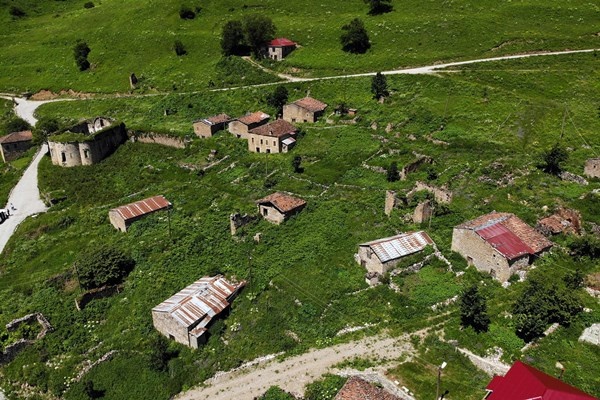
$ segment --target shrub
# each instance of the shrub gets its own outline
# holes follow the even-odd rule
[[[576,258],[588,257],[592,259],[600,258],[600,239],[599,239],[592,235],[587,235],[582,237],[577,238],[569,244],[569,249],[571,250],[571,254]]]
[[[93,2],[89,1],[84,4],[84,8],[89,9],[94,8],[95,6],[95,4]]]
[[[305,400],[324,400],[333,399],[348,379],[336,375],[326,374],[322,380],[316,381],[307,385],[305,393]]]
[[[262,15],[249,15],[244,19],[243,23],[246,42],[254,56],[258,58],[262,57],[263,53],[263,46],[275,36],[276,28],[271,19]]]
[[[542,167],[545,172],[550,174],[557,175],[562,171],[561,164],[568,160],[568,153],[560,144],[556,143],[554,146],[543,154],[543,163]]]
[[[174,45],[174,47],[173,47],[176,54],[178,56],[186,55],[187,53],[187,52],[183,44],[180,40],[175,40]]]
[[[81,40],[78,40],[73,48],[74,56],[76,63],[80,71],[84,71],[90,68],[90,64],[87,58],[91,50],[85,41]]]
[[[369,5],[369,10],[368,14],[371,15],[376,15],[384,13],[389,12],[392,10],[391,0],[364,0],[365,3]]]
[[[196,13],[191,9],[189,7],[185,6],[182,5],[179,11],[179,15],[181,19],[186,19],[190,20],[195,18],[196,17]]]
[[[478,333],[487,331],[490,323],[490,319],[487,313],[487,307],[485,299],[480,293],[477,286],[473,285],[462,292],[460,298],[461,325],[466,326],[470,326]]]
[[[14,17],[16,18],[20,18],[25,16],[26,14],[22,9],[16,6],[12,5],[9,9],[9,14]]]
[[[363,23],[358,17],[342,27],[343,32],[340,38],[342,46],[342,50],[347,52],[359,54],[365,53],[371,46],[368,35]]]
[[[399,180],[399,176],[397,164],[396,162],[391,162],[387,170],[387,181],[390,182],[394,182]]]
[[[102,245],[101,247],[88,249],[80,254],[75,264],[76,272],[81,286],[86,289],[90,289],[121,282],[131,271],[135,264],[134,260],[129,257],[120,250],[116,248],[106,245]]]
[[[247,54],[247,47],[244,41],[244,30],[241,21],[233,20],[228,22],[223,26],[221,38],[221,48],[223,56],[240,55]]]

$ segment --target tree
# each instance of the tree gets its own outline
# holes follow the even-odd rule
[[[31,129],[31,125],[26,121],[20,118],[15,116],[6,121],[3,125],[3,131],[7,134],[14,132],[18,132],[27,130]]]
[[[223,56],[240,55],[244,54],[247,50],[244,40],[244,32],[242,23],[238,20],[230,20],[223,26],[221,40],[221,47]]]
[[[16,6],[12,5],[11,5],[9,9],[9,14],[14,17],[16,18],[20,18],[25,16],[26,14],[22,9]]]
[[[379,71],[372,79],[371,87],[371,91],[375,99],[379,99],[388,95],[389,94],[387,86],[387,80],[385,76]]]
[[[107,245],[102,245],[97,248],[89,248],[80,254],[75,264],[75,269],[81,286],[86,289],[96,288],[121,282],[131,271],[135,264],[134,260],[115,247]]]
[[[36,144],[41,144],[47,141],[47,137],[51,134],[61,129],[57,120],[53,118],[43,117],[37,122],[32,132],[33,136],[33,142]]]
[[[358,17],[342,27],[343,32],[340,38],[342,46],[342,50],[350,53],[361,54],[366,52],[371,46],[366,30],[363,23]]]
[[[369,5],[369,10],[368,14],[371,15],[376,15],[384,13],[389,12],[392,10],[391,0],[364,0],[365,3]]]
[[[257,58],[261,58],[263,55],[263,49],[266,43],[273,39],[276,31],[276,28],[271,19],[265,16],[256,14],[247,16],[244,20],[244,28],[246,44],[248,45],[253,55]]]
[[[571,272],[564,276],[563,280],[567,289],[574,290],[579,289],[583,287],[585,275],[580,269],[576,269],[575,271]]]
[[[183,44],[180,40],[175,40],[173,48],[177,56],[187,55],[187,52],[184,45]]]
[[[91,50],[85,41],[80,39],[76,43],[73,49],[74,53],[74,57],[77,65],[80,71],[84,71],[90,68],[90,64],[87,58]]]
[[[292,166],[294,170],[295,173],[302,173],[304,170],[301,166],[302,159],[301,156],[297,155],[292,159]]]
[[[268,95],[266,100],[269,105],[277,110],[277,114],[282,114],[283,110],[283,106],[287,103],[288,99],[288,90],[283,86],[281,85],[276,87],[272,93]]]
[[[149,346],[150,352],[148,360],[148,364],[150,368],[156,371],[162,372],[168,370],[168,364],[169,360],[173,357],[173,353],[169,351],[168,346],[169,344],[163,335],[155,334],[151,337],[151,342]]]
[[[398,181],[399,177],[397,163],[395,162],[391,162],[387,170],[387,181],[389,182],[393,182]]]
[[[478,333],[487,331],[490,323],[489,317],[487,313],[487,307],[485,299],[479,291],[477,286],[473,285],[462,292],[460,299],[461,323],[464,327],[470,326]]]
[[[522,314],[517,314],[515,317],[515,332],[517,336],[526,342],[529,342],[537,338],[542,336],[544,332],[546,324],[540,316],[535,314],[528,315]]]
[[[558,175],[562,170],[560,165],[568,159],[568,154],[566,150],[557,143],[549,150],[543,154],[543,162],[544,160],[543,168],[544,172],[549,173],[554,175]]]

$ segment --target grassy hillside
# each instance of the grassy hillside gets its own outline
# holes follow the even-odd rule
[[[218,86],[254,82],[268,82],[274,79],[240,61],[229,67],[219,67],[221,28],[226,21],[254,13],[270,16],[278,29],[277,34],[297,41],[302,47],[275,67],[290,73],[313,76],[380,70],[427,64],[442,60],[469,59],[530,51],[587,48],[600,48],[599,24],[600,11],[595,3],[584,0],[557,1],[529,0],[510,2],[480,1],[476,4],[461,0],[442,2],[434,0],[397,2],[393,12],[377,16],[367,16],[367,7],[361,0],[317,2],[313,0],[290,2],[271,0],[245,4],[232,0],[212,0],[204,2],[108,0],[94,1],[94,8],[83,8],[85,0],[51,1],[2,1],[0,5],[0,86],[1,91],[72,90],[90,92],[125,92],[129,90],[128,75],[133,72],[141,79],[140,86],[147,90],[202,90],[211,83]],[[339,42],[340,26],[356,17],[363,18],[373,46],[365,55],[350,55],[341,51]],[[89,72],[78,72],[73,56],[73,46],[78,39],[84,39],[92,50],[89,56],[92,68]],[[178,12],[181,4],[200,9],[195,20],[181,20]],[[172,48],[175,40],[181,40],[189,54],[177,57]],[[8,5],[16,5],[27,14],[20,18],[11,17]]]
[[[307,92],[333,106],[341,100],[358,109],[361,120],[355,125],[320,123],[302,126],[306,134],[290,154],[248,154],[245,143],[223,132],[208,140],[195,139],[188,149],[177,150],[159,146],[128,143],[97,166],[64,169],[43,161],[40,168],[41,190],[60,201],[47,213],[25,222],[9,243],[0,263],[0,325],[31,311],[43,311],[57,330],[2,369],[7,388],[24,379],[40,391],[71,399],[84,399],[84,380],[89,380],[110,399],[166,398],[220,370],[227,370],[255,357],[284,350],[291,355],[313,346],[325,346],[357,335],[335,336],[344,327],[373,324],[367,335],[385,328],[395,334],[442,323],[447,337],[479,354],[501,346],[506,362],[520,356],[551,374],[557,353],[569,372],[564,379],[594,394],[600,393],[600,349],[576,341],[583,328],[600,319],[597,302],[582,294],[585,305],[594,311],[578,316],[569,328],[562,328],[523,355],[519,352],[523,344],[505,315],[517,300],[522,283],[504,289],[490,278],[477,273],[449,249],[453,225],[492,210],[513,212],[532,224],[544,214],[543,208],[564,205],[581,210],[584,221],[599,223],[599,196],[590,194],[600,183],[593,180],[588,187],[562,181],[537,169],[541,153],[558,141],[570,149],[565,169],[581,175],[583,160],[598,154],[600,121],[597,116],[598,59],[592,54],[485,65],[439,76],[396,76],[388,78],[392,94],[383,105],[369,98],[370,78],[287,85],[293,100]],[[251,280],[225,321],[214,326],[209,344],[195,352],[172,342],[173,357],[164,372],[152,369],[151,356],[155,335],[149,309],[200,276],[219,272]],[[122,119],[131,126],[190,135],[192,118],[223,111],[235,114],[259,108],[272,113],[263,100],[273,87],[207,94],[159,96],[139,99],[94,100],[48,104],[39,111],[42,116],[89,117],[101,114]],[[417,274],[392,279],[401,290],[397,293],[385,285],[364,291],[363,269],[352,259],[358,243],[399,232],[425,228],[462,276],[451,275],[442,263],[433,261]],[[79,313],[72,302],[80,292],[71,267],[83,248],[109,243],[120,246],[136,260],[136,267],[117,296],[95,301]],[[390,219],[382,213],[385,189],[407,192],[418,179],[448,185],[456,194],[452,204],[422,227],[405,221],[414,204],[395,210]],[[233,211],[255,212],[254,200],[275,190],[290,190],[309,201],[305,211],[279,227],[261,220],[242,229],[239,239],[229,237],[228,215]],[[471,330],[460,330],[457,306],[433,312],[429,306],[457,294],[464,285],[480,281],[489,303],[492,324],[489,333],[477,335]],[[423,374],[455,351],[431,338],[419,346],[423,357],[391,371],[421,398],[431,397],[433,381]],[[155,194],[163,194],[175,204],[169,225],[166,214],[156,214],[134,224],[126,235],[113,230],[107,219],[109,208]],[[465,360],[455,355],[447,384],[456,398],[479,399],[487,379]],[[560,249],[538,262],[537,272],[557,280],[577,267],[589,273],[600,268],[592,259],[576,261]],[[401,166],[415,159],[415,153],[431,156],[436,162],[410,175],[407,181],[391,182],[365,165],[387,167],[393,160]],[[93,361],[112,349],[117,356],[89,372],[81,383],[70,381],[86,360]],[[211,150],[224,162],[202,173],[188,169],[207,167]],[[302,156],[303,174],[294,173],[290,162],[295,155]],[[164,107],[178,110],[174,115],[161,116]],[[570,239],[558,236],[555,241],[566,246]],[[262,241],[254,244],[252,236],[261,231]],[[466,385],[464,376],[473,376],[476,381]]]

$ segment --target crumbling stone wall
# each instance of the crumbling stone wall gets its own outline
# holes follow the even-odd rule
[[[169,147],[177,148],[182,149],[186,147],[186,142],[184,139],[163,134],[156,133],[152,132],[142,132],[130,131],[130,135],[133,141],[137,141],[143,143],[157,144]]]
[[[40,324],[42,328],[36,339],[32,340],[21,339],[11,345],[6,347],[3,352],[0,352],[0,365],[2,365],[11,362],[23,349],[41,339],[49,332],[53,331],[53,327],[41,313],[33,313],[9,322],[6,326],[7,331],[15,331],[22,323],[29,323],[35,320]]]
[[[104,286],[100,288],[94,289],[87,291],[81,295],[78,299],[75,299],[75,304],[78,311],[83,310],[87,304],[94,300],[109,297],[121,291],[122,285],[114,285],[110,286]]]
[[[420,224],[429,220],[433,214],[433,209],[431,205],[430,201],[427,200],[418,204],[414,211],[413,216],[413,223]]]
[[[245,214],[243,215],[239,213],[235,213],[230,215],[230,230],[232,236],[236,235],[237,229],[248,224],[252,222],[256,219],[256,216]]]
[[[589,177],[594,178],[600,178],[600,158],[593,158],[587,160],[584,169],[584,174]]]
[[[423,182],[417,181],[414,188],[407,194],[407,197],[412,197],[416,192],[421,191],[426,191],[433,194],[436,202],[441,203],[450,203],[452,200],[453,192],[445,187],[446,186],[439,187]]]
[[[386,193],[384,211],[387,216],[390,216],[392,211],[396,206],[398,204],[398,200],[397,195],[395,191],[387,190]]]
[[[424,164],[431,164],[433,163],[433,159],[431,157],[427,156],[420,156],[419,158],[411,163],[408,164],[403,167],[399,174],[401,180],[406,180],[408,175],[409,174],[416,171],[421,166]]]

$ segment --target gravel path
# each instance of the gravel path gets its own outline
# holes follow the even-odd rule
[[[0,252],[1,254],[6,244],[16,229],[18,225],[28,217],[48,210],[40,198],[40,195],[37,183],[38,169],[38,164],[47,151],[47,146],[43,145],[41,149],[36,155],[33,160],[24,173],[20,180],[11,192],[6,208],[10,208],[11,203],[16,210],[11,210],[11,214],[9,218],[0,225]]]
[[[207,386],[194,388],[175,397],[178,400],[193,400],[198,399],[227,400],[234,399],[238,400],[251,399],[264,393],[269,387],[276,385],[293,394],[303,394],[305,385],[317,379],[327,372],[335,372],[333,366],[343,361],[357,357],[373,359],[378,358],[381,364],[397,359],[405,355],[409,356],[415,351],[409,340],[410,335],[406,334],[399,338],[395,338],[379,335],[322,349],[314,349],[307,353],[280,361],[272,360],[227,372],[219,374],[203,383]],[[377,370],[381,376],[385,367],[379,366]]]

